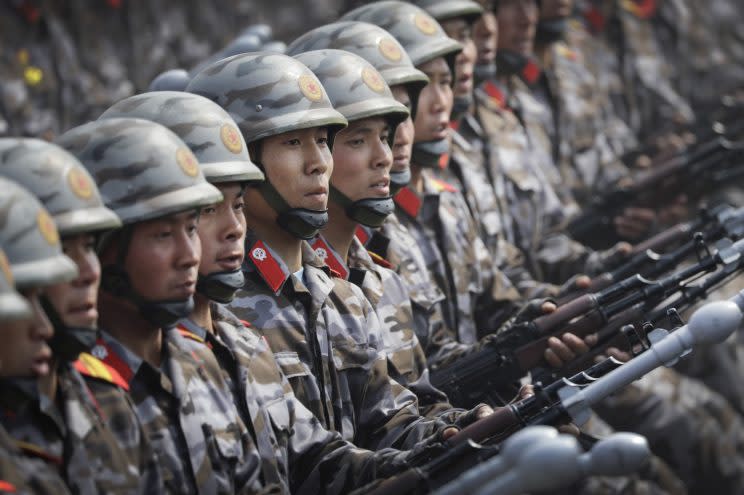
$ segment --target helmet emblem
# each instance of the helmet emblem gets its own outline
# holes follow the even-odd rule
[[[233,125],[229,124],[224,124],[221,128],[220,133],[221,139],[226,148],[232,153],[237,154],[241,152],[243,148],[239,132]]]
[[[37,216],[37,226],[43,237],[50,245],[54,246],[59,243],[59,237],[57,229],[53,220],[45,210],[40,210]]]
[[[323,95],[320,83],[311,75],[303,75],[299,77],[298,82],[301,91],[305,97],[314,102],[321,100]]]
[[[267,254],[265,250],[259,247],[256,247],[252,252],[252,257],[257,260],[259,261],[263,261],[267,259]]]
[[[415,26],[423,33],[427,35],[431,35],[436,33],[437,29],[435,21],[431,17],[426,14],[422,13],[417,13],[414,19]]]
[[[73,193],[78,197],[82,199],[89,199],[93,193],[93,189],[91,181],[84,171],[74,166],[69,172],[67,176],[68,184]]]
[[[384,38],[379,41],[378,47],[382,55],[387,59],[391,61],[397,62],[401,60],[402,56],[401,50],[399,48],[393,40],[389,38]]]
[[[191,177],[196,177],[198,174],[198,164],[197,160],[193,154],[187,147],[182,147],[177,150],[176,154],[176,158],[177,162],[185,174]]]
[[[0,251],[0,272],[11,286],[13,285],[13,276],[10,267],[8,259],[4,252]]]
[[[384,92],[385,86],[384,82],[381,77],[377,71],[369,67],[365,67],[362,71],[362,78],[365,83],[369,88],[378,93]]]

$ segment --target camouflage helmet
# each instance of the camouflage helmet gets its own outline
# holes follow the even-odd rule
[[[204,96],[226,109],[239,126],[245,140],[249,144],[267,137],[292,131],[316,127],[329,127],[329,142],[336,132],[347,125],[346,119],[334,109],[323,87],[314,74],[300,62],[284,54],[259,53],[238,55],[217,62],[203,70],[192,79],[186,91]]]
[[[210,183],[261,181],[265,176],[251,160],[244,140],[235,123],[225,110],[215,103],[196,94],[181,92],[151,92],[130,97],[116,103],[102,114],[99,119],[126,117],[146,119],[165,126],[181,138],[194,153],[205,177]]]
[[[464,18],[468,24],[472,24],[483,14],[484,10],[480,4],[472,0],[412,0],[412,3],[424,9],[440,23],[444,21],[456,18]]]
[[[426,11],[412,4],[393,0],[386,0],[365,5],[351,11],[343,16],[341,20],[352,20],[372,23],[385,29],[396,38],[405,49],[415,66],[419,67],[424,64],[439,57],[445,58],[454,75],[455,58],[463,49],[461,44],[447,36],[438,22],[431,17]]]
[[[286,54],[287,49],[287,45],[283,42],[278,40],[274,40],[264,43],[261,47],[261,51],[268,52],[283,54]]]
[[[32,314],[30,306],[27,300],[15,290],[12,273],[10,267],[7,257],[2,249],[0,249],[0,320],[7,321],[30,318]]]
[[[263,42],[260,37],[254,34],[242,34],[233,40],[220,50],[216,52],[198,64],[189,71],[189,76],[193,77],[207,67],[218,61],[238,54],[262,51]],[[184,85],[184,90],[188,84]]]
[[[35,288],[64,282],[74,279],[78,273],[77,267],[68,257],[63,254],[57,229],[51,216],[34,195],[15,182],[0,176],[0,244],[4,249],[11,267],[13,278],[18,289]]]
[[[172,69],[163,72],[156,76],[149,85],[147,91],[184,91],[190,80],[189,73],[183,69]]]
[[[408,109],[395,99],[380,73],[366,60],[350,52],[332,49],[325,49],[302,53],[294,57],[310,69],[318,78],[325,89],[335,109],[342,114],[347,121],[351,122],[374,116],[385,117],[395,127],[410,116]]]
[[[404,85],[408,91],[414,108],[419,93],[428,82],[428,77],[416,68],[408,55],[398,41],[389,33],[378,26],[363,22],[345,21],[325,25],[309,31],[290,44],[287,53],[293,55],[313,50],[326,49],[335,49],[348,51],[361,57],[374,66],[384,79],[388,86]]]
[[[71,129],[57,138],[57,143],[77,157],[94,177],[106,205],[115,211],[125,226],[216,203],[221,201],[221,193],[204,179],[196,158],[186,144],[164,126],[147,120],[130,118],[113,118],[93,122]]]
[[[121,222],[115,213],[104,205],[95,183],[88,172],[74,156],[57,145],[39,139],[27,138],[1,138],[0,143],[0,175],[15,181],[31,192],[42,201],[45,207],[52,216],[61,236],[69,236],[77,234],[114,229],[121,226]]]
[[[269,24],[256,24],[250,25],[244,29],[240,32],[240,36],[246,35],[250,34],[258,37],[262,43],[266,43],[273,39],[273,29]]]

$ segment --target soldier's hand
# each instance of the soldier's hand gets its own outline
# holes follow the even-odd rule
[[[520,389],[517,396],[512,402],[517,402],[515,401],[523,400],[532,396],[534,396],[534,386],[531,384],[524,384]]]
[[[592,334],[583,339],[571,333],[564,333],[560,339],[553,336],[548,339],[548,349],[544,352],[544,357],[548,364],[554,368],[561,368],[577,357],[588,352],[591,347],[596,344],[597,338],[596,334]]]
[[[493,414],[494,412],[493,408],[487,405],[481,405],[476,411],[476,421],[479,420],[483,419]]]
[[[683,194],[676,197],[672,203],[659,209],[658,214],[659,222],[666,225],[675,225],[689,218],[690,211],[687,196]]]
[[[646,236],[653,226],[657,219],[656,214],[653,209],[644,208],[630,207],[625,209],[621,215],[616,216],[613,220],[616,233],[622,238],[634,240],[640,239]]]
[[[444,429],[441,434],[443,440],[447,440],[456,434],[460,431],[457,427],[452,426]]]
[[[549,314],[553,312],[557,309],[557,307],[555,303],[550,301],[546,301],[544,302],[543,302],[540,308],[542,313],[545,314]]]
[[[597,356],[594,360],[595,364],[605,360],[608,357],[613,357],[618,360],[622,362],[626,362],[632,359],[630,352],[623,351],[616,347],[608,347],[604,353]]]

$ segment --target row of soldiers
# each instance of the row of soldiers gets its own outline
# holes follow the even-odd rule
[[[597,196],[634,180],[634,168],[651,169],[658,156],[673,155],[691,144],[687,131],[720,91],[690,99],[662,61],[675,59],[660,27],[664,3],[634,0],[578,4],[562,0],[372,2],[345,13],[339,21],[310,30],[279,52],[245,50],[253,41],[240,37],[194,71],[170,71],[153,81],[153,91],[127,97],[110,106],[94,121],[65,131],[51,142],[30,138],[0,138],[0,234],[4,346],[0,350],[3,490],[33,493],[345,493],[400,474],[434,443],[444,442],[511,402],[534,395],[528,377],[562,375],[578,357],[590,355],[600,336],[565,332],[546,339],[536,365],[520,376],[499,374],[508,353],[501,338],[517,325],[555,312],[557,303],[592,287],[593,278],[622,265],[638,242],[689,215],[697,184],[665,194],[661,204],[632,204],[613,213],[588,239],[574,239],[565,228],[590,211]],[[738,493],[744,488],[744,404],[733,344],[707,348],[695,365],[655,372],[601,403],[588,431],[632,430],[647,436],[655,456],[643,471],[617,479],[592,478],[580,488],[586,493]],[[458,387],[440,387],[483,354],[489,358]],[[600,349],[624,361],[631,358],[623,349]],[[732,68],[731,87],[742,81]],[[573,424],[561,427],[582,437]]]

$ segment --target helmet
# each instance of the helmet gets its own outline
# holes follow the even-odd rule
[[[118,117],[136,117],[151,120],[166,126],[178,135],[191,149],[199,161],[205,177],[210,183],[260,181],[264,179],[264,175],[250,159],[246,145],[235,123],[225,110],[212,101],[193,93],[155,92],[130,97],[117,103],[106,111],[99,119]],[[231,301],[236,291],[243,286],[244,280],[241,268],[233,271],[213,273],[206,275],[199,274],[196,290],[210,298],[223,304]]]
[[[401,122],[408,118],[409,113],[405,106],[395,100],[389,88],[375,68],[359,56],[340,50],[327,49],[305,52],[295,57],[313,71],[326,89],[335,108],[350,122],[377,116],[386,118],[391,125],[390,142],[394,136],[394,129]],[[379,227],[387,216],[395,209],[392,197],[382,198],[365,198],[354,202],[331,184],[330,198],[344,208],[349,218],[359,223],[372,227]]]
[[[10,263],[12,275],[18,289],[37,288],[64,282],[74,279],[78,273],[77,267],[68,257],[63,254],[57,229],[51,216],[34,195],[11,180],[0,177],[0,243],[3,247]]]
[[[95,183],[88,172],[74,156],[57,145],[39,139],[27,138],[0,138],[0,175],[15,181],[34,194],[44,205],[53,218],[60,235],[64,237],[86,232],[94,232],[119,228],[122,224],[116,214],[104,205]]]
[[[412,114],[415,114],[415,104],[419,93],[428,82],[428,77],[422,72],[415,68],[410,58],[398,41],[383,29],[372,24],[361,22],[346,21],[321,26],[306,33],[290,44],[287,51],[288,55],[295,55],[308,51],[328,48],[348,51],[361,57],[374,66],[390,87],[397,85],[405,85],[409,93],[412,104]]]
[[[287,46],[283,41],[274,40],[263,44],[260,51],[277,53],[281,54],[285,54],[287,50]]]
[[[30,318],[32,314],[30,306],[24,297],[17,292],[14,288],[12,273],[10,267],[7,257],[2,249],[0,249],[0,320],[7,321]]]
[[[102,114],[99,120],[120,117],[142,118],[165,126],[183,140],[195,155],[205,177],[210,183],[259,181],[264,179],[264,175],[251,160],[244,140],[235,123],[226,111],[214,102],[193,93],[177,92],[152,92],[129,97],[116,103]]]
[[[261,51],[263,42],[256,34],[241,34],[222,49],[214,53],[191,69],[188,74],[190,78],[201,72],[205,68],[220,60],[239,54]]]
[[[455,18],[464,18],[470,24],[476,21],[482,14],[484,10],[477,2],[470,0],[412,0],[413,3],[425,10],[440,23]]]
[[[262,43],[265,43],[271,41],[273,37],[273,30],[271,26],[267,24],[253,24],[241,31],[240,36],[249,34],[254,35],[258,37]]]
[[[311,71],[299,61],[284,55],[261,52],[263,53],[237,55],[217,62],[206,68],[192,79],[187,91],[203,95],[226,109],[237,123],[248,145],[268,137],[292,131],[317,127],[329,127],[329,143],[337,131],[346,126],[346,119],[334,109],[322,85]],[[327,212],[291,207],[267,179],[258,186],[265,199],[278,214],[277,221],[280,226],[295,236],[304,239],[312,238],[327,221]]]
[[[463,47],[456,41],[448,37],[437,21],[432,18],[426,11],[412,4],[393,0],[388,0],[368,4],[353,10],[343,16],[342,20],[351,20],[367,22],[377,25],[390,32],[400,43],[405,49],[416,68],[438,57],[445,57],[451,70],[454,75],[455,57],[461,52]]]
[[[188,72],[183,69],[172,69],[161,73],[149,84],[147,91],[184,91],[190,79]]]
[[[112,118],[93,122],[71,129],[59,137],[57,142],[80,159],[96,180],[105,203],[119,215],[125,227],[119,244],[117,262],[103,267],[102,288],[113,295],[130,300],[138,307],[142,316],[158,327],[169,325],[189,314],[193,308],[193,298],[183,301],[152,301],[144,299],[132,287],[124,266],[133,224],[162,217],[219,202],[223,198],[218,189],[206,182],[199,168],[198,161],[189,148],[172,132],[163,126],[146,120],[130,118]]]
[[[143,119],[117,118],[96,121],[71,129],[57,138],[56,142],[77,157],[94,177],[106,205],[115,211],[125,225],[153,219],[219,202],[221,198],[220,192],[204,180],[196,158],[186,144],[164,126]]]

